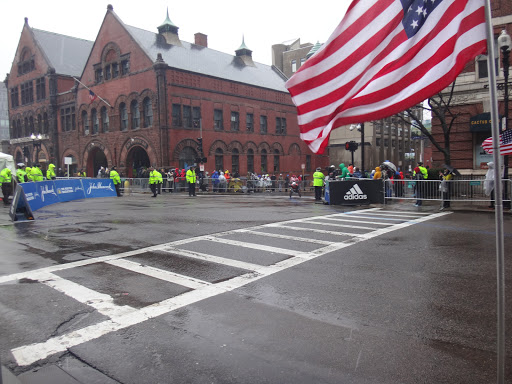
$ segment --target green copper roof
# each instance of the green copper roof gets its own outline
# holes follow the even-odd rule
[[[306,56],[306,58],[308,58],[312,56],[317,51],[321,48],[322,44],[318,43],[320,42],[318,40],[317,42],[311,49]]]
[[[241,45],[237,50],[237,51],[242,50],[247,50],[252,52],[246,45],[244,39],[244,35],[242,39],[242,43]]]
[[[170,20],[169,16],[168,7],[167,9],[167,13],[166,18],[162,24],[162,25],[157,28],[159,29],[166,26],[170,26],[175,28],[179,28]]]

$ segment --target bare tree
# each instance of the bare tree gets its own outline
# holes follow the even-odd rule
[[[437,141],[423,124],[421,117],[414,113],[414,109],[408,109],[404,112],[397,114],[399,118],[412,127],[419,129],[422,134],[427,137],[430,141],[444,157],[444,163],[451,166],[450,141],[450,134],[456,119],[460,116],[460,112],[454,112],[451,105],[455,87],[455,80],[451,85],[450,92],[444,93],[439,93],[429,99],[427,103],[428,107],[422,104],[418,107],[430,113],[432,117],[435,117],[439,120],[443,135],[442,141]]]

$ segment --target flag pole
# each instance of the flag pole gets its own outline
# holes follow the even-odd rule
[[[494,34],[491,11],[490,0],[485,0],[486,25],[487,35],[487,59],[489,78],[489,86],[491,110],[491,123],[492,133],[494,169],[494,181],[496,236],[497,292],[497,384],[504,384],[505,358],[505,285],[504,260],[504,235],[503,212],[501,161],[499,142],[500,138],[498,125],[499,117],[497,96],[496,73],[494,59],[495,55]]]
[[[86,88],[90,91],[92,91],[91,89],[84,84],[79,80],[77,78],[73,77],[73,79]],[[95,94],[98,98],[111,108],[113,108],[109,103],[99,96],[100,95]]]

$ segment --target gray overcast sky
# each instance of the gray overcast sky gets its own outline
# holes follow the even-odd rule
[[[208,35],[208,47],[231,55],[240,45],[244,34],[246,44],[253,52],[253,60],[271,66],[271,45],[300,37],[302,43],[309,42],[325,42],[342,19],[351,0],[299,0],[292,2],[279,0],[260,0],[256,2],[250,2],[230,0],[198,0],[192,1],[149,0],[143,1],[126,0],[118,1],[90,0],[83,2],[56,0],[25,0],[19,2],[15,0],[0,0],[0,12],[2,19],[0,26],[0,81],[4,80],[11,67],[24,23],[24,17],[28,18],[29,25],[33,28],[90,40],[95,40],[109,3],[113,5],[114,11],[125,24],[155,32],[165,19],[168,6],[171,21],[178,26],[180,38],[188,42],[193,42],[195,32],[201,32]]]

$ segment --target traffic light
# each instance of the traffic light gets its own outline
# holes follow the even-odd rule
[[[345,143],[345,149],[352,152],[356,151],[358,148],[358,143],[354,141],[350,141]]]
[[[199,138],[197,139],[198,143],[197,150],[200,156],[201,158],[203,154],[203,147],[202,138]]]

